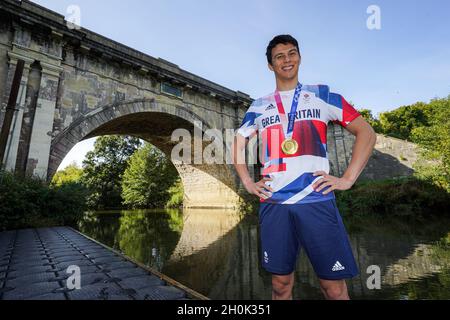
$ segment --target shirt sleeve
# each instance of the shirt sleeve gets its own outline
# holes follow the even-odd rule
[[[258,131],[258,128],[256,119],[263,114],[255,112],[255,107],[254,109],[252,104],[249,108],[245,114],[245,115],[240,127],[238,128],[237,133],[244,137],[245,138],[250,138],[254,136]]]
[[[328,97],[329,113],[329,120],[334,122],[344,127],[345,127],[349,124],[360,115],[356,109],[344,99],[344,97],[339,94],[330,92]]]

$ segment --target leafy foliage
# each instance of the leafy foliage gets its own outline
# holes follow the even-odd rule
[[[75,225],[77,220],[81,217],[85,209],[85,198],[88,192],[80,183],[70,182],[63,183],[57,186],[56,185],[48,186],[46,182],[34,177],[25,177],[22,175],[16,175],[9,172],[0,171],[0,215],[0,230],[14,229],[30,227],[38,227],[60,225]]]
[[[178,208],[183,206],[184,190],[182,182],[180,178],[178,178],[174,184],[170,187],[168,191],[169,195],[169,199],[167,203],[166,204],[166,208]]]
[[[376,132],[380,132],[381,130],[381,126],[379,120],[375,118],[372,114],[372,111],[368,109],[359,109],[358,111],[361,115],[372,127]]]
[[[422,149],[421,156],[424,161],[420,161],[416,166],[418,176],[433,182],[440,187],[445,189],[450,193],[450,96],[446,99],[438,99],[432,100],[426,109],[427,111],[428,125],[413,128],[411,132],[412,140],[418,144]]]
[[[414,128],[428,125],[429,121],[429,117],[431,114],[429,111],[430,106],[424,103],[420,102],[415,104],[398,108],[389,112],[380,113],[380,124],[382,132],[387,135],[398,138],[407,140],[411,140],[411,132]]]
[[[150,144],[145,143],[143,147],[136,151],[129,159],[129,165],[125,171],[122,184],[122,191],[123,202],[127,207],[134,208],[163,208],[172,196],[176,196],[180,192],[176,189],[181,185],[177,185],[178,177],[178,173],[173,165],[160,150]],[[176,204],[180,199],[172,199],[172,206]]]
[[[89,208],[99,209],[110,208],[120,208],[122,204],[122,177],[128,165],[128,160],[140,145],[140,139],[132,137],[112,135],[114,136],[102,136],[97,139],[94,145],[94,150],[87,153],[86,158],[83,162],[83,172],[81,181],[90,191],[87,201]]]
[[[376,132],[390,136],[411,141],[419,145],[422,151],[420,160],[415,164],[416,176],[433,183],[439,187],[445,189],[450,193],[450,95],[446,98],[438,99],[434,99],[427,103],[420,102],[407,106],[403,106],[397,109],[387,112],[381,113],[379,119],[375,118],[368,109],[358,110],[362,115],[372,126]]]
[[[83,169],[78,167],[74,161],[73,163],[66,167],[66,168],[55,173],[51,182],[52,185],[57,186],[63,185],[63,184],[71,182],[78,182],[82,179],[81,178],[83,171]]]

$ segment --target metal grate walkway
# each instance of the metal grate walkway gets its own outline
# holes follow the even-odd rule
[[[0,300],[145,300],[149,299],[168,300],[185,299],[189,297],[185,291],[170,284],[143,268],[70,228],[63,227],[30,229],[0,232]],[[67,268],[72,265],[77,265],[80,269],[81,289],[67,289],[67,279],[72,275],[67,272]]]

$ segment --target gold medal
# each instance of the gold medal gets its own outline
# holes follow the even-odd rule
[[[275,99],[280,117],[282,119],[282,123],[283,131],[285,131],[285,137],[289,137],[284,140],[281,145],[282,152],[286,155],[294,155],[298,150],[298,142],[291,138],[294,132],[295,117],[302,85],[298,83],[294,93],[294,96],[292,101],[291,110],[288,115],[288,119],[286,119],[286,115],[282,100],[280,94],[278,90],[276,90],[275,95]],[[285,128],[286,123],[287,121],[287,128]]]
[[[289,139],[287,139],[283,141],[281,146],[283,153],[287,155],[291,155],[295,154],[298,150],[298,144],[296,141],[296,140],[288,138]]]

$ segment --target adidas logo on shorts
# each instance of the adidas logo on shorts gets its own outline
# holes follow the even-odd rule
[[[333,272],[338,271],[344,270],[346,268],[338,261],[337,260],[332,269]]]

